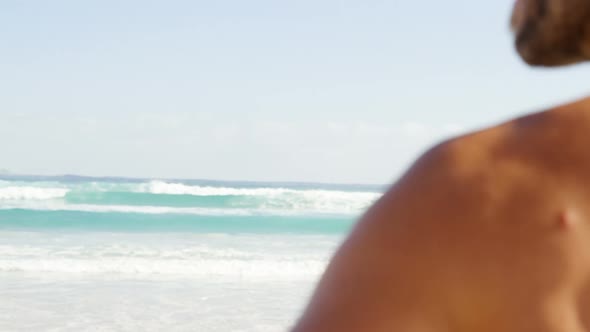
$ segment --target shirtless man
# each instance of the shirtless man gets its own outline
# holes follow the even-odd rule
[[[590,331],[590,97],[445,142],[428,151],[391,190],[367,212],[332,260],[295,332],[500,332],[571,332]],[[570,64],[590,59],[590,0],[520,0],[515,7],[512,21],[518,53],[531,65],[554,66]]]

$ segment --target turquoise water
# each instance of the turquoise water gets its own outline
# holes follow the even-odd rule
[[[96,231],[168,232],[228,233],[226,234],[249,233],[264,234],[283,233],[314,234],[338,234],[347,232],[353,223],[354,219],[350,217],[280,216],[225,216],[179,215],[128,213],[101,213],[66,211],[33,211],[17,209],[0,211],[0,229],[9,230],[31,230]]]
[[[304,306],[310,293],[333,253],[362,213],[381,195],[382,189],[376,186],[169,180],[101,179],[69,177],[0,177],[0,318],[0,331],[50,330],[55,331],[283,331],[292,325]]]
[[[62,177],[46,178],[15,177],[10,178],[0,178],[0,229],[20,230],[29,229],[49,230],[53,229],[98,231],[195,232],[252,233],[313,233],[326,234],[347,232],[360,213],[379,196],[378,188],[367,186],[344,186],[313,184],[268,184],[220,182],[144,181],[121,179],[99,179]]]

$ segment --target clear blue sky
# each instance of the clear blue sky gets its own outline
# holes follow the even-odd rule
[[[0,167],[18,173],[106,175],[120,176],[376,183],[390,182],[427,146],[448,135],[488,125],[588,93],[589,65],[557,70],[533,70],[523,65],[514,53],[507,21],[512,4],[510,0],[397,1],[371,0],[357,1],[179,0],[153,1],[143,0],[31,1],[3,0],[0,9]]]

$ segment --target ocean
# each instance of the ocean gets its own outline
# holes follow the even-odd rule
[[[294,323],[306,303],[329,259],[363,211],[379,198],[384,188],[379,186],[294,183],[270,183],[182,180],[149,180],[116,178],[0,176],[0,331],[285,331]]]

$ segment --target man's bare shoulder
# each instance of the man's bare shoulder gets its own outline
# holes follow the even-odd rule
[[[419,158],[373,209],[384,211],[374,214],[391,216],[403,213],[402,220],[427,223],[434,218],[430,211],[435,210],[438,216],[437,220],[482,220],[486,218],[510,217],[502,213],[515,213],[519,206],[529,206],[533,203],[553,199],[555,193],[570,189],[590,178],[590,156],[587,143],[590,135],[590,101],[571,104],[532,114],[447,140],[433,147]],[[427,211],[421,211],[415,204],[421,205]],[[369,217],[367,223],[374,223],[371,219],[381,219]],[[524,202],[525,197],[531,200]]]
[[[298,331],[416,330],[413,326],[418,322],[426,329],[440,330],[441,324],[469,314],[469,302],[487,301],[496,297],[485,292],[489,286],[479,280],[489,280],[489,269],[497,263],[499,270],[514,254],[507,242],[511,236],[517,237],[546,226],[559,214],[567,195],[562,194],[578,181],[584,160],[588,159],[583,138],[590,132],[590,119],[567,108],[533,114],[442,142],[425,152],[375,205],[367,211],[332,261],[319,287]],[[576,178],[569,185],[568,178]]]
[[[445,255],[452,255],[450,246],[442,256],[441,249],[454,243],[461,236],[458,232],[459,217],[477,201],[467,181],[483,154],[481,150],[472,145],[473,137],[462,137],[449,140],[434,147],[424,154],[396,184],[365,214],[332,260],[316,291],[308,309],[295,331],[299,332],[318,331],[427,331],[447,318],[440,315],[441,301],[448,298],[437,283],[442,281],[431,278],[433,272],[440,271],[441,264],[448,264]],[[468,161],[464,155],[468,149],[473,149]],[[475,163],[471,166],[456,167],[467,162]]]
[[[398,191],[400,187],[410,187],[420,184],[422,179],[431,179],[433,175],[437,181],[471,185],[476,184],[485,185],[485,174],[493,175],[495,182],[503,178],[514,180],[518,178],[526,179],[536,177],[557,178],[574,173],[578,177],[587,170],[590,163],[590,156],[587,152],[590,132],[590,99],[523,116],[497,125],[447,140],[433,147],[420,157],[398,183],[391,190]],[[437,188],[445,190],[444,188],[430,186],[433,190]]]

